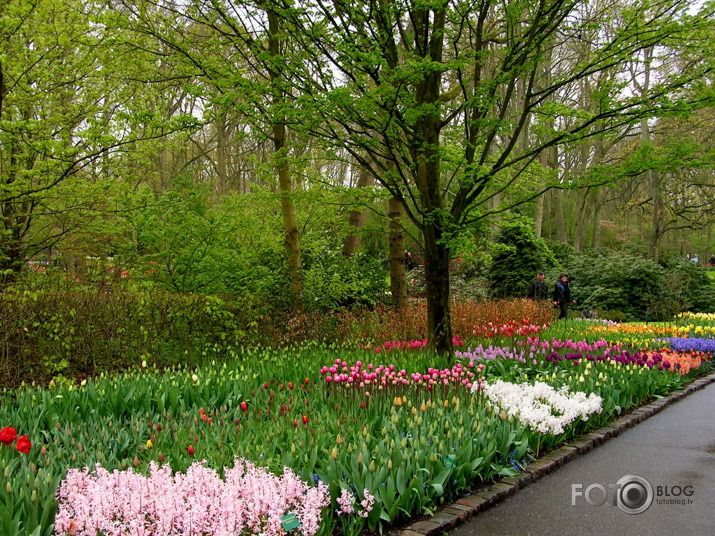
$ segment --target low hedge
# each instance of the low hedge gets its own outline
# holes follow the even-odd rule
[[[80,291],[76,292],[41,292],[7,293],[0,295],[0,383],[4,386],[15,386],[23,382],[45,383],[58,375],[80,379],[100,372],[129,368],[147,361],[160,366],[181,362],[188,363],[197,362],[207,347],[221,350],[246,338],[245,323],[236,319],[239,305],[216,297],[191,294]]]

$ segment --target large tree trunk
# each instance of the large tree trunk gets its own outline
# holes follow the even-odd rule
[[[453,350],[451,321],[449,268],[450,252],[443,240],[442,232],[438,226],[428,222],[424,227],[425,250],[425,267],[427,310],[427,329],[430,346],[440,353],[451,353]]]
[[[284,230],[284,244],[287,255],[289,274],[292,310],[297,313],[303,311],[303,285],[301,269],[301,254],[299,234],[295,212],[295,208],[291,197],[292,185],[286,158],[279,155],[285,155],[285,124],[275,123],[273,127],[276,155],[279,159],[276,165],[279,179],[280,196]]]
[[[360,245],[361,239],[360,229],[364,226],[367,215],[367,209],[357,210],[350,210],[349,219],[349,223],[350,229],[343,246],[343,256],[350,257],[356,252]],[[359,171],[357,186],[358,189],[374,185],[374,177],[366,168],[361,168]]]
[[[420,115],[415,124],[412,152],[416,166],[416,183],[418,188],[423,219],[421,229],[424,238],[427,311],[427,335],[430,347],[440,353],[452,353],[449,280],[449,249],[444,240],[447,223],[443,206],[441,180],[440,134],[443,124],[439,105],[442,78],[440,69],[429,68],[416,86],[415,99],[418,104]],[[444,3],[431,11],[422,7],[414,10],[415,49],[424,52],[431,65],[442,63],[442,56],[446,10]]]
[[[404,252],[405,251],[403,229],[402,231],[401,221],[403,217],[403,208],[401,203],[397,198],[393,197],[388,200],[388,232],[389,254],[390,285],[393,302],[393,307],[398,311],[404,309],[407,302],[406,274]]]
[[[430,347],[440,353],[452,353],[453,349],[451,327],[449,265],[450,251],[445,239],[445,218],[442,208],[442,200],[439,180],[440,162],[437,156],[438,144],[437,130],[430,127],[431,121],[425,121],[423,128],[429,147],[434,149],[434,155],[427,155],[424,161],[420,162],[418,169],[418,183],[427,187],[420,191],[423,206],[426,216],[422,228],[425,252],[424,258],[425,262],[426,297],[427,301],[427,335]]]
[[[546,215],[547,232],[546,235],[548,238],[553,239],[553,218],[551,214],[553,205],[554,191],[552,190],[546,192],[538,199],[537,204],[536,214],[541,216],[535,220],[535,231],[537,236],[544,236],[544,215]],[[540,153],[539,158],[540,163],[545,172],[553,169],[555,164],[553,156],[557,148],[548,148]]]
[[[275,165],[278,174],[280,198],[284,229],[284,244],[287,256],[290,284],[291,304],[293,312],[299,313],[304,309],[303,298],[303,285],[301,269],[301,254],[299,236],[294,206],[292,198],[292,183],[290,175],[287,154],[287,143],[286,126],[280,110],[283,99],[282,90],[278,85],[282,74],[279,67],[272,65],[270,71],[273,94],[273,104],[276,111],[272,121]],[[279,58],[281,54],[280,31],[280,24],[278,15],[272,12],[268,12],[269,28],[269,52],[272,58]]]

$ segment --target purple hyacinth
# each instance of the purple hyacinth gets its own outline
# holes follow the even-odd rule
[[[679,352],[692,350],[702,352],[706,352],[715,353],[715,340],[711,339],[697,338],[664,338],[662,340],[670,344],[670,347],[674,350]]]

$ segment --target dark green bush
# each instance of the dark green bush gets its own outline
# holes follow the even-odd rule
[[[387,279],[388,273],[381,260],[365,254],[359,253],[347,259],[338,250],[324,250],[321,255],[315,255],[308,259],[303,270],[306,307],[310,309],[327,310],[343,307],[366,306],[371,307],[387,300],[386,290],[388,289]]]
[[[677,311],[706,312],[715,312],[715,282],[708,275],[708,269],[686,259],[672,256],[664,258],[662,262],[667,274],[665,285],[672,300],[681,305],[681,309]]]
[[[529,285],[539,271],[544,271],[546,263],[551,264],[552,255],[543,240],[535,238],[532,228],[533,224],[527,220],[521,219],[514,219],[503,224],[492,254],[492,261],[488,275],[492,297],[501,298],[525,297]]]
[[[715,310],[715,289],[704,271],[692,262],[674,257],[664,259],[660,264],[649,259],[617,252],[589,251],[581,253],[571,253],[563,263],[572,283],[572,293],[579,303],[579,308],[592,309],[602,312],[601,317],[608,311],[611,317],[622,316],[621,320],[666,320],[683,311],[708,312]],[[614,315],[617,310],[621,315]]]
[[[237,345],[249,338],[256,325],[247,316],[242,303],[225,301],[217,297],[159,292],[140,293],[83,291],[55,292],[0,293],[0,384],[4,386],[16,385],[22,381],[46,382],[57,374],[72,377],[85,377],[109,370],[118,370],[140,365],[144,361],[159,366],[181,363],[198,363],[207,347],[214,349],[217,354],[231,345]]]

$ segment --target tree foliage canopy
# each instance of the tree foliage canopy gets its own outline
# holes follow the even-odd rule
[[[246,0],[56,0],[10,0],[0,5],[0,271],[11,274],[49,245],[102,255],[119,252],[138,266],[161,260],[163,268],[154,279],[176,290],[241,292],[255,286],[231,276],[231,265],[273,270],[264,287],[279,288],[287,265],[291,290],[306,277],[305,297],[323,305],[341,303],[346,295],[364,299],[378,293],[378,278],[356,276],[354,265],[332,256],[345,229],[334,225],[354,195],[340,195],[355,176],[370,175],[377,185],[360,205],[385,218],[380,199],[398,199],[424,262],[429,340],[444,352],[451,346],[449,261],[467,237],[497,229],[503,214],[543,210],[556,224],[561,242],[573,235],[576,249],[583,250],[590,214],[596,244],[601,206],[616,202],[634,214],[619,227],[627,237],[634,217],[642,228],[650,211],[666,214],[652,219],[655,237],[710,223],[713,155],[702,120],[713,113],[713,2],[694,7],[684,0],[356,0]],[[274,211],[260,219],[232,196],[258,192],[282,208],[284,236],[271,235],[265,258],[241,244],[242,226],[273,229]],[[208,208],[192,206],[185,193],[199,191]],[[325,280],[342,291],[330,296]],[[285,253],[274,251],[282,238]]]

